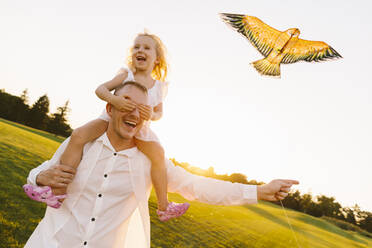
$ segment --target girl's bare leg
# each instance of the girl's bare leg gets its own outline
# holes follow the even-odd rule
[[[98,119],[91,121],[84,125],[74,130],[72,133],[69,143],[61,157],[61,164],[68,165],[72,167],[77,168],[82,158],[83,148],[85,144],[94,140],[102,135],[106,131],[108,126],[108,122],[101,119]]]
[[[71,135],[70,140],[64,152],[61,157],[60,164],[68,165],[74,168],[77,168],[82,158],[83,149],[85,144],[94,140],[102,135],[106,131],[108,126],[108,122],[101,119],[98,119],[91,121],[84,125],[74,130]],[[64,193],[66,189],[57,189],[52,192],[59,195]]]
[[[151,174],[152,182],[154,186],[157,197],[159,210],[164,211],[166,210],[168,205],[167,190],[167,176],[165,162],[164,150],[160,144],[156,142],[151,142],[144,141],[137,139],[135,139],[136,144],[138,149],[146,155],[150,159],[152,163],[151,170]]]

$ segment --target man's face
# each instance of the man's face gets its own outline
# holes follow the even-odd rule
[[[126,139],[132,139],[136,133],[140,130],[143,124],[143,120],[140,117],[139,111],[137,106],[132,112],[124,111],[120,111],[111,105],[109,103],[107,106],[107,111],[111,118],[108,128],[121,138]],[[131,85],[128,85],[118,91],[117,95],[124,98],[132,101],[136,104],[147,104],[147,97],[146,93],[145,93],[135,86]]]

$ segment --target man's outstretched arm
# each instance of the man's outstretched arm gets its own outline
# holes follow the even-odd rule
[[[175,166],[169,159],[167,162],[168,186],[168,191],[178,193],[189,200],[195,200],[209,204],[220,205],[235,205],[252,204],[257,203],[257,200],[261,200],[274,201],[284,199],[287,195],[290,188],[293,184],[298,184],[298,181],[292,180],[274,180],[267,184],[258,186],[235,183],[195,175],[188,172],[179,166]]]

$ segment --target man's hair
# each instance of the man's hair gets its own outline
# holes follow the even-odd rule
[[[136,87],[146,94],[147,96],[148,92],[148,91],[146,87],[139,83],[134,81],[126,81],[126,82],[115,88],[114,95],[118,95],[118,92],[125,87],[129,85],[135,86]]]

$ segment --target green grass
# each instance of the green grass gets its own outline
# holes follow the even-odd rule
[[[45,160],[49,159],[59,145],[53,136],[44,132],[38,133],[36,129],[27,128],[18,124],[14,124],[8,121],[0,120],[0,247],[23,247],[23,245],[42,216],[44,211],[44,206],[38,202],[34,202],[28,199],[23,192],[22,185],[25,184],[28,173],[31,169]]]
[[[152,229],[152,247],[171,248],[204,247],[211,247],[215,248],[224,247],[253,247],[257,248],[270,247],[298,247],[289,227],[282,209],[275,205],[264,202],[258,205],[240,206],[214,206],[195,202],[191,202],[191,207],[184,217],[163,224],[155,217],[156,201],[153,193],[149,201]],[[26,181],[29,170],[50,157],[63,139],[47,133],[0,119],[0,247],[22,247],[44,214],[45,208],[43,204],[29,200],[24,194],[21,187]],[[372,247],[372,240],[355,232],[346,231],[320,218],[316,218],[294,211],[286,210],[301,248],[360,247]],[[185,200],[177,194],[170,194],[170,200],[180,202]]]
[[[65,137],[64,137],[49,133],[45,131],[37,129],[27,126],[24,125],[0,118],[0,122],[2,122],[19,128],[25,130],[39,135],[58,142],[63,142],[65,139]]]

